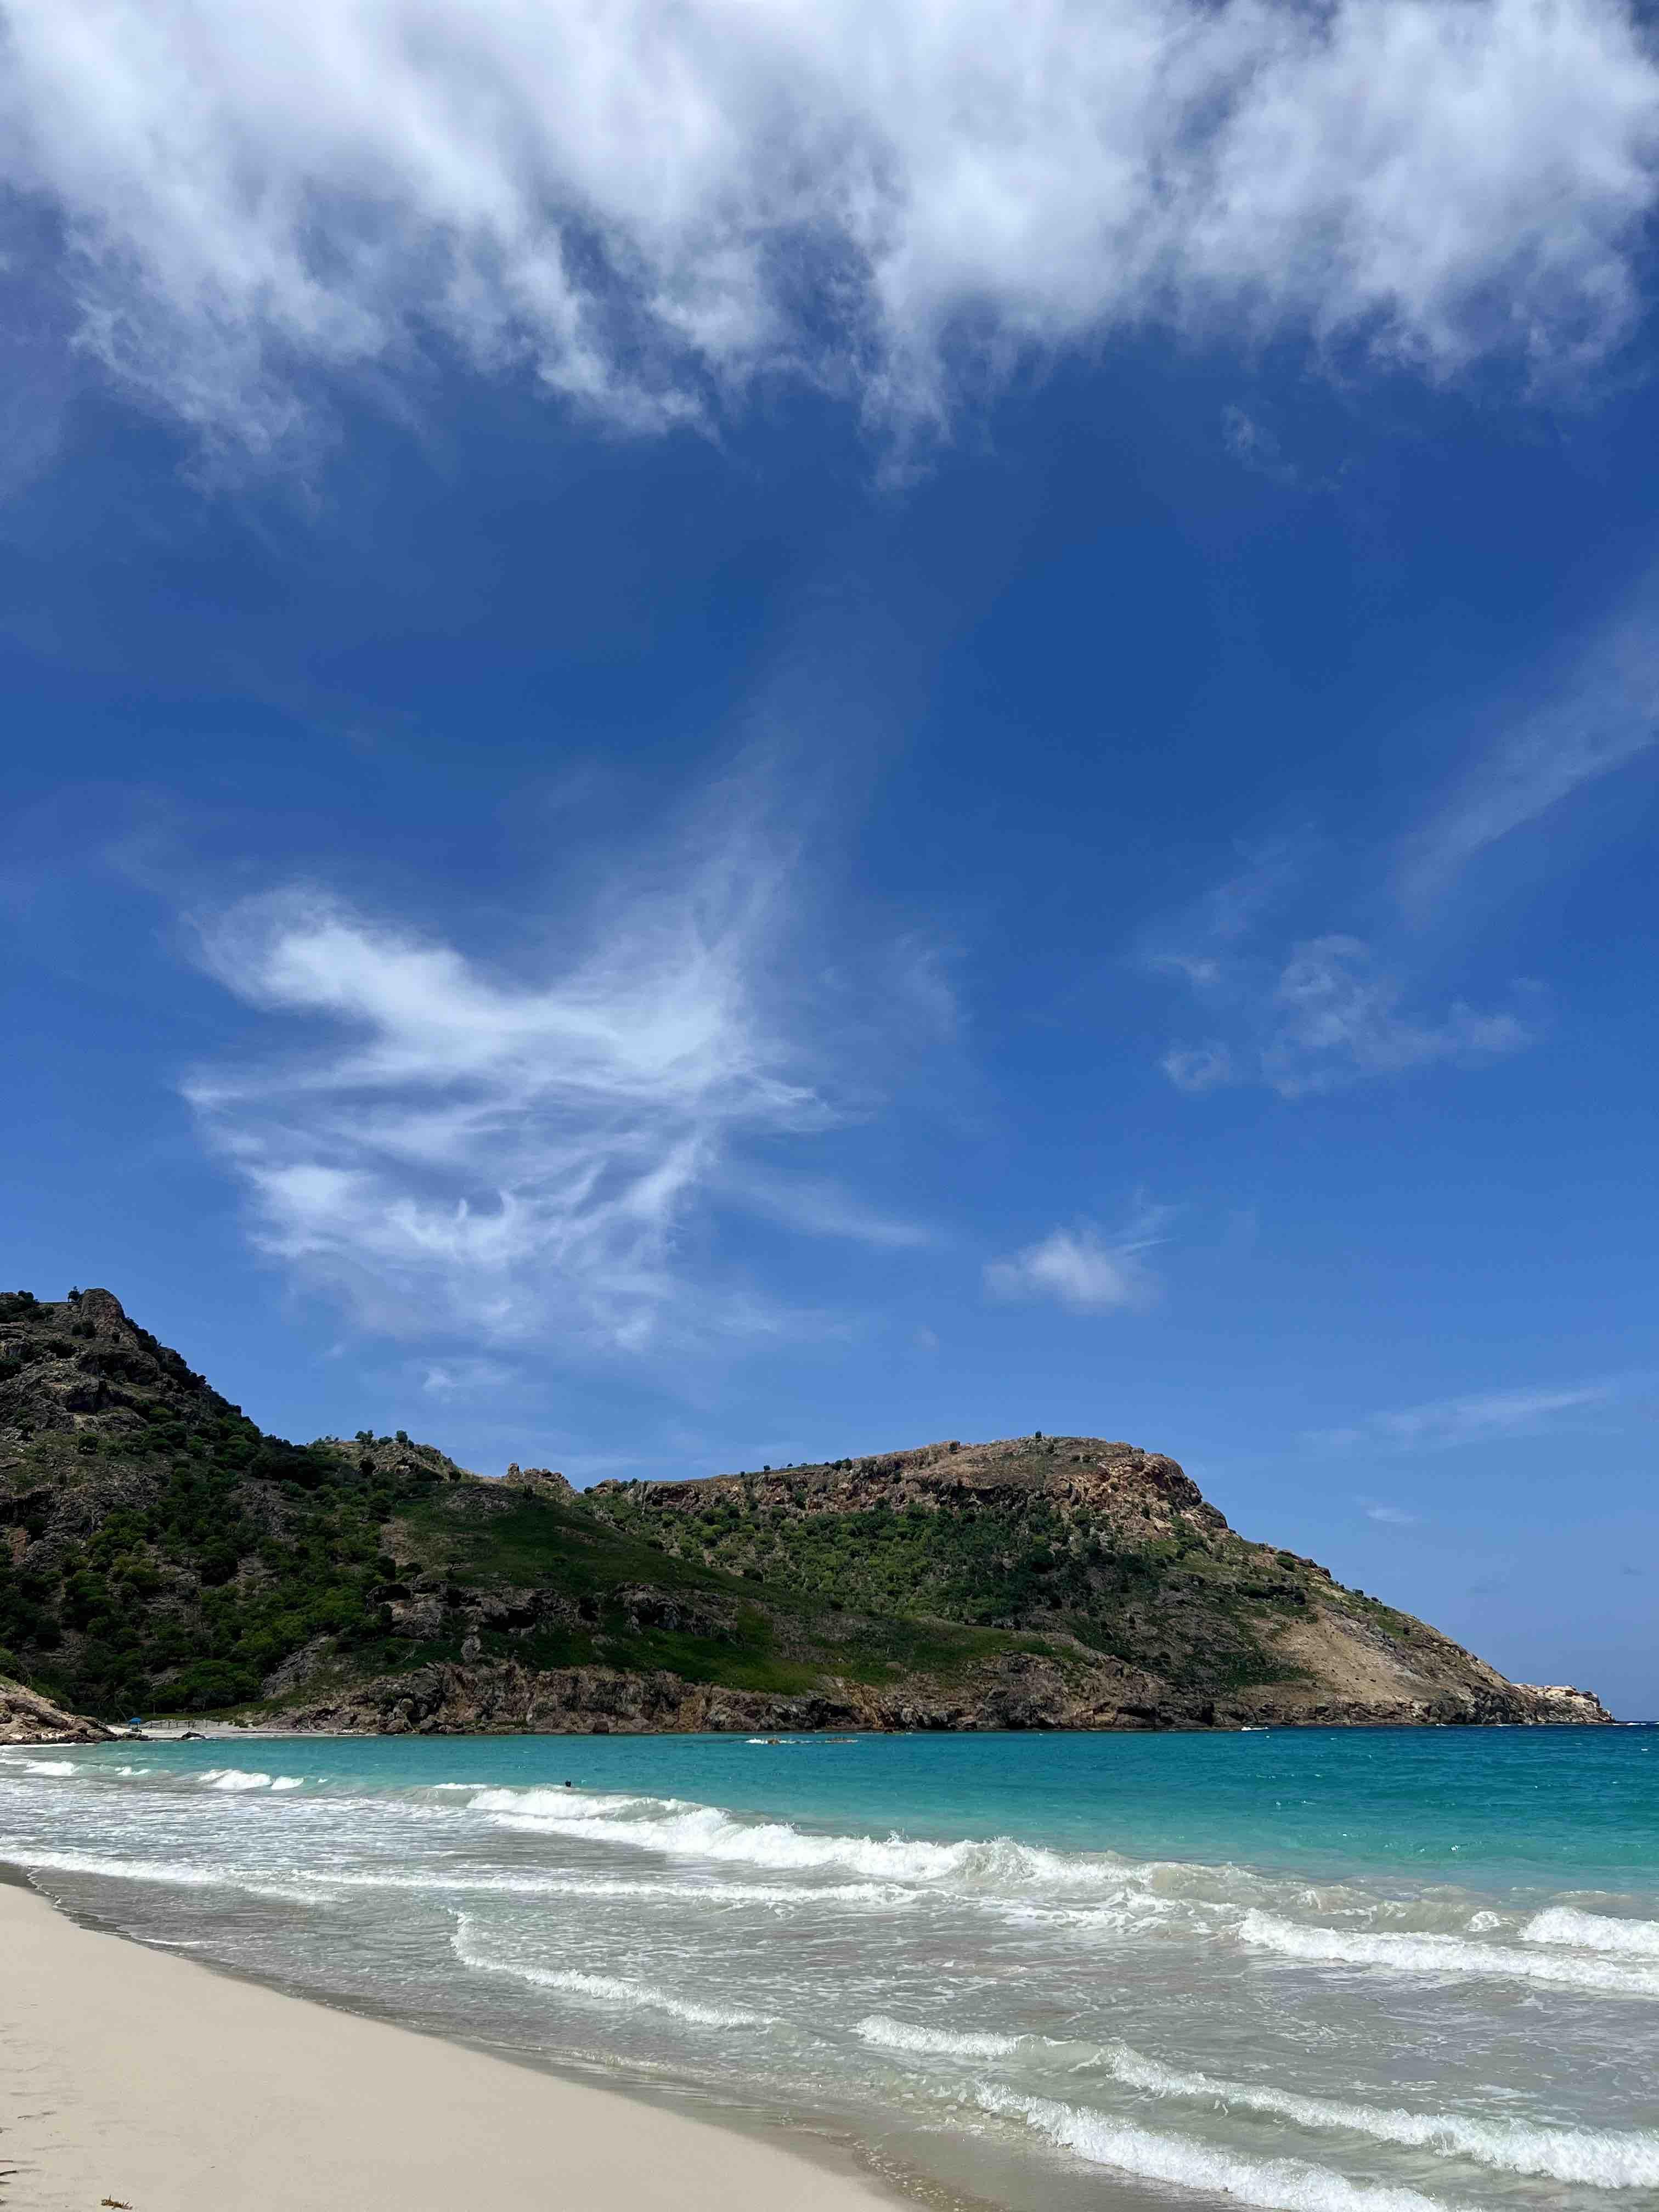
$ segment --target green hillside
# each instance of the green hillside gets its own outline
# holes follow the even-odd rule
[[[995,1649],[1046,1649],[1043,1638],[992,1635],[939,1621],[862,1621],[796,1590],[766,1592],[713,1563],[673,1558],[591,1512],[556,1479],[483,1482],[403,1435],[295,1445],[265,1434],[147,1332],[129,1322],[109,1292],[90,1291],[58,1304],[0,1293],[0,1673],[22,1677],[74,1709],[108,1716],[154,1710],[213,1711],[438,1662],[510,1657],[535,1668],[599,1665],[778,1692],[810,1689],[827,1670],[877,1683],[921,1668],[944,1678]]]
[[[341,1727],[1228,1725],[1242,1719],[1508,1719],[1561,1717],[1422,1623],[1338,1585],[1314,1562],[1239,1537],[1172,1460],[1096,1437],[939,1443],[858,1460],[692,1482],[601,1485],[582,1498],[545,1470],[484,1480],[401,1433],[295,1445],[266,1434],[98,1290],[52,1304],[0,1293],[0,1667],[73,1709],[103,1716],[259,1706]]]
[[[981,1447],[942,1447],[748,1480],[718,1479],[697,1485],[603,1485],[589,1495],[589,1509],[657,1549],[829,1607],[880,1616],[924,1616],[995,1631],[1024,1631],[1075,1641],[1201,1698],[1294,1673],[1263,1641],[1263,1626],[1306,1612],[1311,1584],[1333,1595],[1329,1577],[1309,1562],[1244,1542],[1197,1496],[1166,1512],[1113,1516],[1097,1498],[1081,1504],[1051,1487],[1056,1472],[1130,1448],[1091,1439],[1031,1439]],[[855,1484],[836,1483],[857,1468]]]

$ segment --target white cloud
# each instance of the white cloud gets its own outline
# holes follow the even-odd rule
[[[1215,1040],[1194,1048],[1174,1048],[1164,1055],[1158,1065],[1177,1088],[1196,1094],[1240,1080],[1234,1056],[1224,1043]]]
[[[1272,1011],[1260,1062],[1265,1079],[1285,1097],[1330,1090],[1364,1076],[1396,1073],[1437,1061],[1474,1064],[1509,1054],[1528,1041],[1524,1025],[1510,1012],[1481,1012],[1457,1001],[1437,1020],[1421,1019],[1406,1012],[1403,983],[1378,963],[1369,945],[1356,939],[1333,933],[1294,946],[1272,993]]]
[[[538,0],[248,0],[232,9],[205,0],[5,0],[0,180],[20,195],[19,253],[38,205],[54,214],[82,343],[126,386],[213,435],[264,447],[283,440],[313,404],[319,373],[409,376],[434,343],[637,428],[696,417],[761,376],[801,374],[891,416],[939,414],[961,381],[1000,374],[1019,356],[1158,321],[1189,334],[1358,343],[1437,375],[1495,352],[1535,373],[1583,365],[1620,338],[1636,312],[1632,259],[1654,204],[1659,72],[1632,15],[1614,0],[1334,0],[1328,7],[1192,0],[940,0],[923,9],[845,0],[603,0],[568,8]]]
[[[1396,1411],[1376,1413],[1352,1426],[1311,1432],[1304,1440],[1310,1449],[1328,1452],[1434,1450],[1530,1434],[1554,1426],[1560,1418],[1610,1404],[1620,1393],[1617,1382],[1605,1382],[1570,1389],[1524,1388],[1462,1395]],[[1391,1508],[1368,1509],[1376,1519],[1397,1518]]]
[[[934,1232],[924,1224],[887,1213],[865,1202],[842,1186],[801,1173],[733,1166],[724,1170],[720,1181],[724,1194],[757,1214],[809,1235],[844,1238],[894,1249],[914,1249],[934,1243]]]
[[[514,1380],[514,1371],[501,1364],[483,1359],[452,1359],[429,1366],[422,1378],[422,1389],[428,1394],[440,1396],[465,1395],[498,1391]]]
[[[1420,1516],[1399,1507],[1387,1504],[1370,1504],[1364,1508],[1367,1517],[1376,1522],[1388,1526],[1406,1527],[1418,1525]]]
[[[1513,1010],[1480,1011],[1458,1000],[1435,1016],[1413,1011],[1406,983],[1359,938],[1335,933],[1301,940],[1274,958],[1250,956],[1224,938],[1183,951],[1160,951],[1150,957],[1154,969],[1182,975],[1202,1001],[1225,1018],[1232,1035],[1170,1048],[1158,1063],[1175,1086],[1195,1094],[1233,1084],[1261,1083],[1287,1099],[1330,1092],[1367,1079],[1397,1075],[1437,1063],[1474,1066],[1512,1054],[1530,1042],[1528,1025]]]
[[[1141,1309],[1154,1302],[1159,1292],[1158,1279],[1146,1263],[1145,1254],[1160,1240],[1158,1231],[1167,1216],[1164,1209],[1146,1209],[1124,1233],[1109,1240],[1091,1224],[1054,1229],[1045,1237],[1010,1257],[989,1263],[983,1273],[988,1295],[1002,1300],[1052,1302],[1078,1314]]]
[[[777,862],[745,844],[668,884],[620,890],[580,939],[509,976],[405,924],[374,920],[326,895],[298,890],[240,905],[206,932],[210,968],[249,1005],[309,1027],[309,1049],[198,1074],[187,1091],[210,1137],[250,1189],[263,1246],[380,1329],[638,1352],[656,1340],[774,1330],[781,1319],[760,1297],[720,1279],[699,1239],[714,1208],[745,1203],[746,1148],[811,1138],[836,1118],[800,1031],[799,980],[785,993],[772,971],[783,928]],[[799,1227],[894,1244],[919,1235],[812,1181],[791,1215]],[[786,1176],[769,1156],[763,1185],[778,1211]]]
[[[1521,716],[1484,749],[1401,849],[1395,882],[1403,904],[1419,913],[1427,908],[1480,853],[1544,815],[1577,789],[1626,765],[1659,742],[1659,647],[1655,645],[1659,597],[1650,581],[1626,608],[1595,637],[1542,704]]]
[[[1243,467],[1285,486],[1297,482],[1299,471],[1286,459],[1275,433],[1236,405],[1227,405],[1222,414],[1224,444]]]

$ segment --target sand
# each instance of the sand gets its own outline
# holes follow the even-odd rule
[[[34,1893],[0,1886],[0,2203],[9,2212],[91,2212],[112,2200],[142,2212],[873,2212],[895,2200],[877,2185],[763,2139],[223,1976],[185,1958],[78,1927]]]

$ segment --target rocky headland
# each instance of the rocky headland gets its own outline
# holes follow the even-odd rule
[[[0,1667],[72,1741],[75,1713],[239,1711],[289,1727],[392,1732],[1233,1728],[1248,1725],[1554,1724],[1610,1719],[1589,1692],[1514,1683],[1450,1638],[1287,1549],[1243,1537],[1169,1455],[1091,1436],[952,1440],[801,1467],[577,1492],[554,1470],[513,1466],[504,1479],[481,1478],[402,1432],[295,1444],[265,1434],[99,1289],[54,1302],[0,1293]]]

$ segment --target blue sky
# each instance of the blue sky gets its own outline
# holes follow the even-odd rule
[[[283,9],[112,2],[98,14],[8,7],[0,605],[5,699],[6,1273],[43,1294],[100,1281],[266,1425],[292,1435],[406,1426],[473,1464],[665,1476],[1034,1429],[1121,1436],[1178,1456],[1239,1527],[1311,1553],[1528,1679],[1588,1680],[1628,1715],[1659,1711],[1654,1570],[1653,852],[1659,664],[1652,216],[1659,185],[1659,57],[1630,15],[1587,0],[1348,0],[1321,15],[1270,5],[735,7],[291,0]]]

